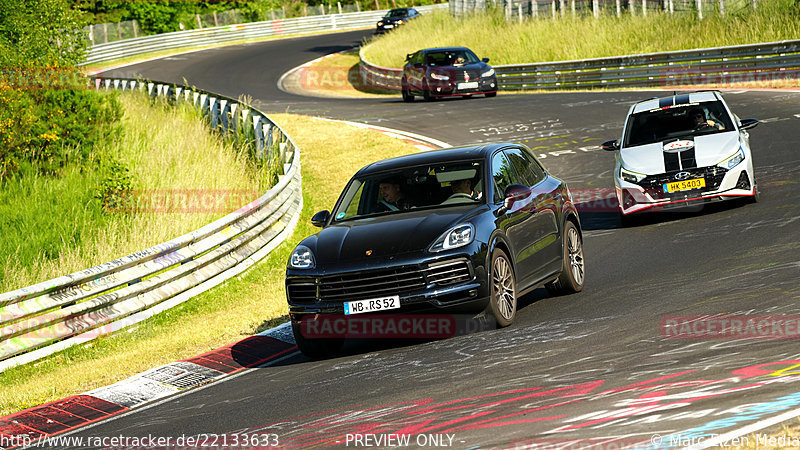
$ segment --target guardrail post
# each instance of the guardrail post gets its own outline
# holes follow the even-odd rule
[[[153,88],[155,87],[155,83],[150,82],[148,83],[147,84],[147,89],[148,95],[152,97],[153,95]]]
[[[210,123],[212,130],[216,130],[218,123],[218,117],[217,108],[218,106],[216,97],[209,97],[208,107],[209,111],[209,115]]]
[[[646,0],[642,0],[642,11],[643,17],[646,17],[647,15],[647,5]]]
[[[253,115],[252,118],[253,122],[253,126],[256,148],[256,158],[259,160],[263,160],[264,146],[264,141],[263,130],[261,126],[261,122],[262,118],[260,115]]]
[[[284,153],[284,157],[283,172],[285,174],[289,171],[291,166],[291,162],[293,158],[295,149],[293,144],[289,141],[286,146]]]
[[[235,133],[239,129],[238,123],[239,123],[238,119],[237,110],[240,104],[233,102],[229,106],[229,119],[230,128],[229,126],[230,131]]]
[[[229,105],[229,101],[222,99],[218,102],[220,102],[220,120],[224,133],[228,134],[229,128],[229,119],[228,115]]]
[[[273,144],[273,126],[270,122],[262,125],[262,130],[264,138],[264,145],[268,150],[268,164],[273,164],[272,157],[272,151],[271,151]]]
[[[723,17],[725,17],[726,13],[725,2],[725,0],[719,0],[719,5],[720,15]]]
[[[698,13],[698,20],[703,20],[702,4],[702,0],[696,0],[697,7]]]
[[[175,89],[175,100],[176,102],[180,101],[184,90],[184,88],[179,86],[176,86]]]
[[[201,115],[204,116],[208,113],[208,106],[207,106],[209,98],[208,94],[200,94],[199,99],[200,99],[199,106],[200,112],[201,110]]]
[[[241,117],[241,121],[239,125],[241,133],[243,139],[249,140],[249,136],[250,132],[249,133],[248,119],[250,116],[250,110],[243,105],[242,104]]]

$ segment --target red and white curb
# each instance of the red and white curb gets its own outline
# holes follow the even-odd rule
[[[4,417],[0,418],[0,442],[14,444],[3,448],[11,448],[30,445],[43,438],[77,429],[218,380],[250,368],[260,367],[292,354],[297,348],[288,323],[240,341],[188,359],[168,364],[146,371],[114,384],[60,400],[35,407]]]

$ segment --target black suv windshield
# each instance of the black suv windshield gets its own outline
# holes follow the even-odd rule
[[[663,141],[667,139],[717,133],[733,130],[732,121],[728,112],[720,101],[705,102],[671,106],[633,114],[628,119],[623,147],[639,146]]]
[[[355,178],[347,186],[333,215],[335,221],[342,221],[366,216],[392,214],[415,209],[435,209],[461,205],[475,205],[483,201],[483,193],[484,187],[482,165],[481,161],[461,161],[410,167],[371,174]]]

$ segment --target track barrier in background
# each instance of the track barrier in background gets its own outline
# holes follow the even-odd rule
[[[713,84],[732,84],[750,82],[769,82],[787,80],[797,80],[800,75],[800,39],[767,43],[712,48],[566,61],[493,66],[496,72],[499,89],[507,91],[522,90],[546,90],[612,88],[648,88],[655,87],[680,90]],[[363,48],[360,53],[360,72],[365,85],[374,89],[399,91],[401,87],[402,69],[377,66],[365,59]]]
[[[197,48],[287,36],[323,32],[344,31],[375,27],[377,22],[388,10],[382,10],[302,17],[232,25],[167,33],[120,40],[114,42],[97,44],[90,48],[84,64],[94,64],[167,50]],[[421,13],[448,8],[448,4],[439,4],[414,7]]]

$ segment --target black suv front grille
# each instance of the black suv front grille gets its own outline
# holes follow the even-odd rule
[[[654,200],[674,200],[694,197],[698,194],[716,190],[718,189],[727,170],[717,166],[699,168],[687,169],[682,171],[690,173],[685,179],[704,178],[706,186],[703,188],[668,193],[664,192],[663,185],[669,183],[677,181],[674,176],[681,171],[674,171],[663,174],[648,176],[638,183]]]
[[[342,275],[322,277],[319,281],[319,298],[324,301],[334,302],[355,300],[378,297],[410,292],[424,288],[425,284],[424,277],[420,270],[409,268],[393,268],[352,273]]]
[[[290,302],[294,304],[312,304],[317,301],[334,303],[395,295],[402,295],[422,290],[432,284],[446,286],[470,280],[474,277],[471,268],[467,260],[457,260],[431,264],[425,268],[414,266],[403,266],[394,268],[362,271],[350,273],[320,277],[312,280],[294,279],[287,280],[287,293]]]

